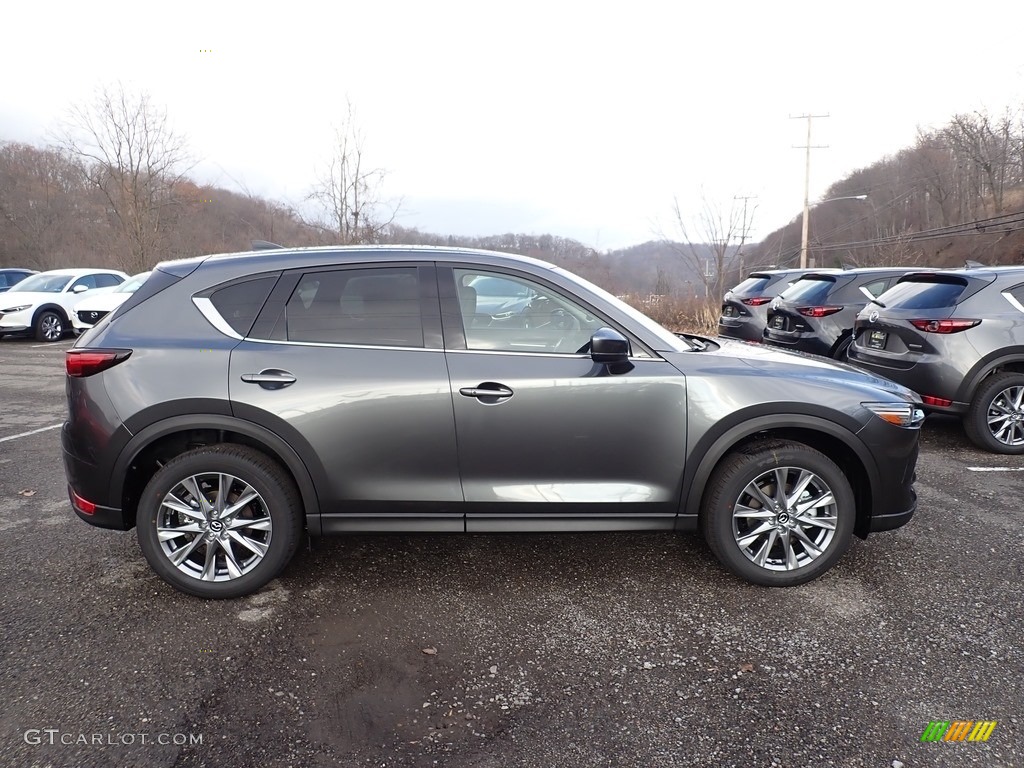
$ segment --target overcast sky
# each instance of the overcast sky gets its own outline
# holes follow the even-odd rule
[[[946,0],[831,2],[692,0],[453,2],[445,0],[303,3],[141,2],[35,3],[16,1],[5,6],[0,97],[0,139],[43,143],[71,104],[88,101],[97,87],[120,82],[151,94],[199,158],[196,179],[292,203],[302,201],[330,150],[332,127],[344,119],[346,96],[355,104],[370,163],[388,170],[385,196],[404,199],[398,223],[442,234],[550,233],[575,238],[603,250],[670,235],[672,199],[691,211],[702,195],[726,207],[738,195],[757,195],[753,239],[759,239],[801,213],[803,190],[805,123],[790,115],[829,113],[815,124],[812,143],[830,145],[812,153],[811,199],[840,178],[912,143],[918,127],[938,127],[958,112],[1024,105],[1024,61],[1018,32],[1024,28],[1024,1],[1010,0],[971,4]]]

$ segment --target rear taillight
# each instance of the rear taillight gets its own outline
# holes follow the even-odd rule
[[[922,400],[925,405],[944,407],[948,407],[952,404],[952,400],[928,395],[922,395]]]
[[[768,303],[772,300],[768,297],[749,297],[747,298],[741,298],[740,301],[744,304],[751,306],[760,306]]]
[[[132,350],[116,349],[71,349],[66,352],[66,371],[68,376],[75,377],[87,377],[108,369],[127,359],[131,354]]]
[[[833,314],[842,310],[843,306],[815,306],[811,307],[801,307],[796,310],[802,315],[817,318],[824,317]]]
[[[950,319],[913,319],[909,321],[914,327],[921,331],[931,333],[947,334],[956,333],[976,326],[982,321],[979,319]]]

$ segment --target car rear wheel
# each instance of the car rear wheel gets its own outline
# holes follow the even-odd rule
[[[1024,373],[1008,372],[994,375],[985,380],[976,392],[969,409],[963,420],[965,430],[970,439],[979,447],[990,452],[1005,454],[1024,454]]]
[[[848,480],[836,464],[820,452],[803,444],[787,441],[761,441],[747,446],[725,457],[713,473],[707,487],[701,517],[705,538],[721,564],[736,575],[752,583],[768,586],[793,586],[812,580],[830,569],[849,547],[856,515],[854,497]]]
[[[833,353],[833,359],[843,362],[849,362],[848,352],[852,342],[852,336],[848,335],[841,340]]]
[[[47,310],[43,312],[37,317],[34,328],[34,333],[37,340],[41,342],[55,342],[61,339],[66,329],[66,324],[63,318],[56,312]]]
[[[194,449],[173,459],[158,470],[147,485],[140,500],[137,515],[138,541],[153,571],[178,590],[204,598],[234,598],[254,592],[274,578],[293,556],[301,535],[303,517],[300,496],[292,480],[278,464],[252,448],[223,444]]]

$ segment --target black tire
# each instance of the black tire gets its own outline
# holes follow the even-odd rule
[[[67,329],[67,322],[59,313],[51,310],[46,310],[37,316],[33,327],[35,338],[41,342],[55,342],[60,340],[63,336]]]
[[[136,519],[139,545],[153,570],[173,587],[188,594],[211,599],[239,597],[257,591],[275,577],[292,558],[300,541],[304,518],[301,499],[295,484],[280,465],[255,449],[229,444],[220,444],[192,450],[169,461],[154,474],[140,498]],[[231,476],[238,482],[228,482],[227,506],[241,496],[258,495],[231,517],[223,515],[219,489],[221,475]],[[182,534],[159,540],[158,525],[168,532],[181,526]],[[176,510],[163,505],[173,491]],[[197,489],[206,502],[196,499],[190,488]],[[182,558],[178,566],[170,560],[172,556]],[[180,510],[191,510],[194,502],[194,517]]]
[[[987,451],[1009,455],[1024,455],[1024,405],[1018,407],[1014,406],[1018,397],[1024,390],[1024,373],[1006,372],[995,374],[984,380],[976,392],[967,413],[963,418],[965,432],[974,444]],[[997,421],[989,425],[990,412]]]
[[[820,452],[801,443],[773,440],[752,443],[723,458],[712,474],[706,487],[701,514],[703,532],[710,548],[724,567],[747,582],[767,586],[793,586],[810,581],[826,572],[840,559],[849,546],[856,518],[855,500],[848,480],[836,464]],[[779,514],[747,492],[756,483],[771,498],[777,483],[764,483],[768,479],[774,479],[776,470],[782,470],[787,487],[791,489],[805,471],[812,476],[798,500],[806,503],[816,497],[826,502],[831,493],[832,504],[823,504],[816,514],[797,517],[797,504],[783,504]],[[734,510],[741,504],[753,514],[768,514],[766,518],[736,517],[734,525]],[[793,531],[797,530],[822,549],[816,556]],[[827,523],[825,517],[835,517],[834,529],[808,522],[815,518]],[[752,559],[764,551],[763,565]],[[787,569],[786,551],[791,554],[791,569]],[[741,544],[744,533],[753,538]],[[755,536],[755,532],[766,525],[764,532]],[[805,508],[804,513],[816,508]]]
[[[832,356],[835,360],[843,362],[849,362],[848,351],[852,343],[852,336],[847,334],[839,343],[835,349]]]

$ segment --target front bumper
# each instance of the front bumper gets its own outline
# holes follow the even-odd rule
[[[18,333],[27,331],[31,329],[31,315],[29,310],[23,310],[18,312],[4,314],[0,312],[0,333]]]
[[[917,497],[914,487],[919,449],[920,428],[910,429],[896,427],[876,418],[871,420],[858,434],[874,458],[877,481],[871,491],[870,505],[862,509],[855,532],[858,536],[865,537],[870,533],[891,530],[901,527],[910,521],[916,511]]]

